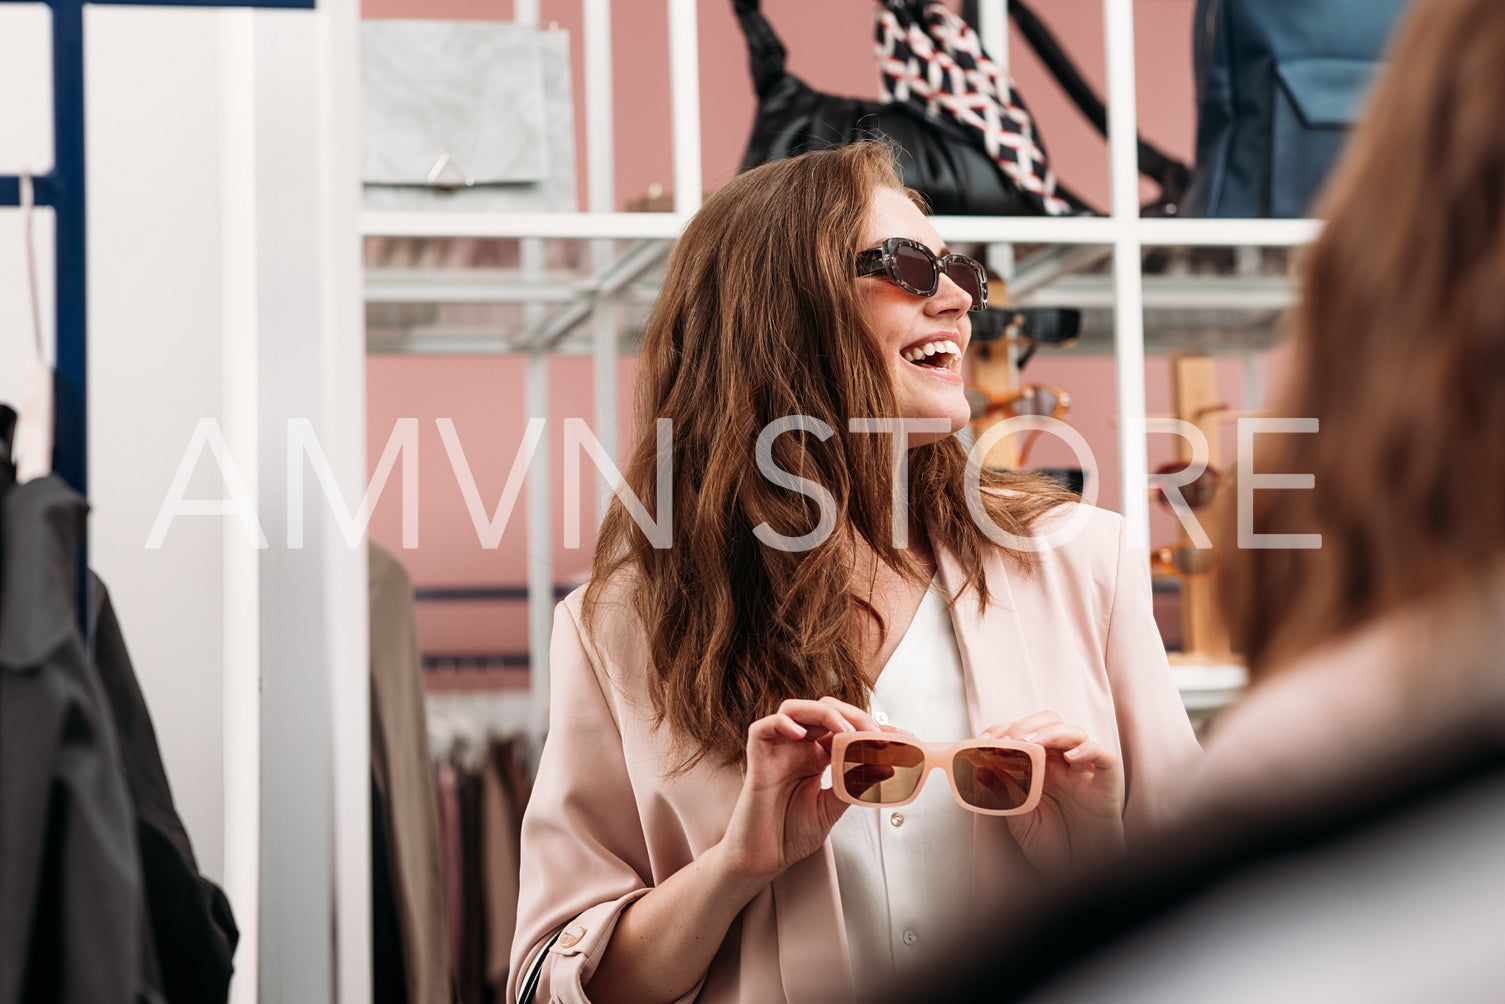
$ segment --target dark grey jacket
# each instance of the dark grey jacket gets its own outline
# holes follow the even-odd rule
[[[220,1003],[227,998],[236,928],[221,890],[200,876],[185,832],[175,810],[150,719],[107,594],[99,580],[90,576],[92,654],[83,639],[78,616],[78,550],[88,506],[57,477],[10,488],[7,465],[0,462],[0,1004],[25,1001]]]

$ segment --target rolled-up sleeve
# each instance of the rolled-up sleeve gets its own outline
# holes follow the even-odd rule
[[[584,987],[594,974],[623,910],[652,887],[648,849],[626,764],[621,732],[607,696],[605,673],[590,657],[569,599],[556,607],[551,646],[549,732],[522,825],[518,917],[509,970],[508,1002],[516,1001],[526,967],[555,931],[561,933],[544,958],[536,1001],[588,1002]]]

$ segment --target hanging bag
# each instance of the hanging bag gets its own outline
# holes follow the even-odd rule
[[[1380,61],[1382,50],[1406,0],[1197,0],[1193,36],[1197,103],[1197,164],[1182,214],[1226,218],[1295,218],[1305,216],[1337,158]]]
[[[904,182],[924,194],[936,214],[989,215],[1089,214],[1096,211],[1050,175],[1042,139],[1011,80],[983,52],[975,34],[976,0],[964,0],[960,20],[941,4],[919,0],[890,0],[878,14],[879,64],[891,102],[873,102],[819,93],[785,69],[785,49],[755,0],[733,0],[747,42],[758,107],[742,170],[776,159],[881,134],[898,143]],[[1011,0],[1008,14],[1062,89],[1100,133],[1106,134],[1106,109],[1048,29],[1023,2]],[[1138,142],[1139,172],[1159,184],[1160,195],[1149,214],[1173,213],[1188,183],[1189,167],[1140,138]]]
[[[742,170],[810,150],[838,146],[879,134],[893,140],[899,148],[899,162],[905,184],[923,193],[935,213],[946,215],[1040,215],[1048,211],[1039,192],[1026,191],[986,152],[983,135],[977,129],[968,130],[948,116],[927,114],[908,101],[876,102],[830,95],[815,90],[785,69],[786,50],[755,0],[733,0],[747,42],[758,105],[751,136],[742,163]],[[1060,213],[1087,211],[1082,202],[1057,186],[1053,194],[1061,203]]]

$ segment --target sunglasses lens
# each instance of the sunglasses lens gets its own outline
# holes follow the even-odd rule
[[[1165,556],[1169,559],[1168,563],[1178,572],[1183,575],[1201,575],[1212,571],[1212,551],[1189,545],[1185,545],[1172,549],[1162,549],[1171,552]]]
[[[909,743],[879,740],[857,740],[847,746],[840,765],[841,783],[846,793],[856,801],[879,805],[902,801],[915,792],[924,772],[925,756],[923,750]]]
[[[955,284],[968,294],[972,301],[972,309],[981,310],[985,304],[986,279],[972,260],[951,256],[946,265],[946,274]]]
[[[952,774],[963,802],[980,809],[991,810],[1014,810],[1027,802],[1033,781],[1033,761],[1025,751],[1003,748],[975,747],[959,751],[954,757]]]
[[[1182,488],[1182,493],[1188,504],[1194,509],[1204,508],[1212,502],[1219,488],[1220,478],[1216,470],[1209,468],[1202,473],[1194,482]]]
[[[1013,406],[1014,413],[1020,415],[1049,416],[1054,414],[1057,409],[1059,402],[1057,395],[1053,392],[1036,387],[1031,392],[1020,395]]]
[[[937,285],[937,267],[935,259],[922,249],[906,244],[899,244],[891,253],[891,274],[898,284],[910,292],[918,295],[929,296],[935,293]]]
[[[1213,501],[1220,487],[1221,478],[1217,470],[1209,467],[1191,483],[1182,485],[1177,489],[1188,507],[1194,510],[1204,508]],[[1181,462],[1171,462],[1158,467],[1154,475],[1164,483],[1171,476],[1181,474],[1187,466]],[[1159,501],[1169,508],[1170,504],[1163,489]]]

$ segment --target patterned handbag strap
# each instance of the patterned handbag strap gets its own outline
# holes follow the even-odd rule
[[[876,42],[884,95],[888,101],[909,104],[931,118],[948,117],[964,127],[1015,186],[1047,216],[1073,213],[1073,205],[1057,193],[1058,186],[1033,119],[1006,73],[983,52],[976,31],[937,0],[886,0],[876,14]]]
[[[1024,0],[1009,0],[1009,16],[1029,46],[1036,54],[1066,95],[1102,136],[1107,136],[1106,108],[1102,100],[1085,79],[1052,33]],[[1190,166],[1140,137],[1137,141],[1139,172],[1160,185],[1162,201],[1178,204],[1190,182]],[[976,0],[966,0],[962,9],[962,18],[975,25]]]

